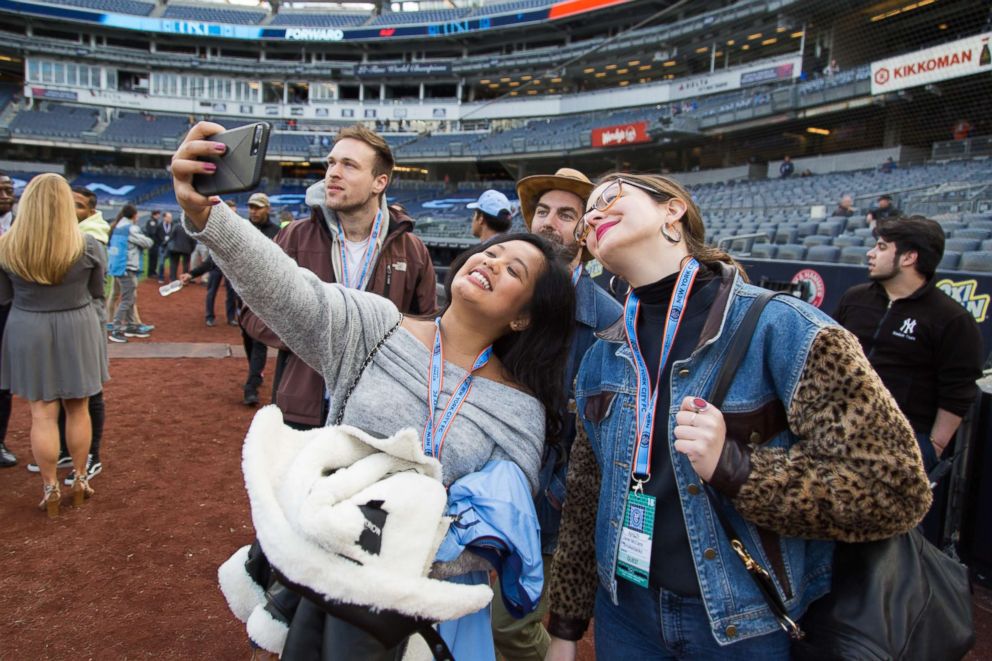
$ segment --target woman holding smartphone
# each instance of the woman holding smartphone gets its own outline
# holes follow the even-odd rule
[[[749,284],[730,256],[704,244],[703,218],[686,189],[666,177],[621,174],[608,176],[592,193],[575,232],[602,264],[632,285],[622,320],[603,333],[583,359],[576,382],[578,434],[573,447],[559,545],[550,579],[552,659],[571,659],[593,613],[597,659],[788,659],[789,638],[768,606],[715,516],[705,489],[716,490],[751,555],[769,571],[794,621],[830,587],[833,540],[860,541],[879,539],[911,529],[929,508],[930,495],[918,448],[908,423],[865,358],[856,339],[816,309],[793,297],[777,297],[767,305],[720,410],[706,401],[735,332],[760,290]]]
[[[248,306],[299,356],[324,376],[330,394],[329,421],[351,425],[385,438],[408,426],[423,431],[425,452],[440,458],[445,485],[482,468],[492,459],[507,459],[517,465],[535,490],[545,441],[554,441],[561,427],[562,385],[574,305],[569,273],[549,243],[532,235],[504,235],[464,253],[452,265],[446,285],[449,304],[436,319],[405,318],[387,298],[321,281],[311,271],[300,268],[274,244],[237,217],[225,204],[197,193],[192,184],[193,175],[213,172],[214,165],[197,159],[221,151],[210,137],[223,129],[216,124],[200,123],[191,130],[171,162],[175,190],[192,234],[210,248],[219,266]],[[333,181],[334,193],[355,197],[358,204],[377,204],[389,176],[374,174],[371,147],[368,161],[355,157],[346,179]]]

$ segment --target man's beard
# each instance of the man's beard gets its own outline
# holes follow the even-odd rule
[[[900,265],[894,264],[888,271],[869,273],[869,279],[876,282],[885,282],[895,277],[900,273],[901,269]]]
[[[558,231],[551,227],[545,226],[540,229],[537,234],[552,243],[557,256],[567,264],[570,264],[580,252],[581,248],[578,242],[574,242],[570,245],[566,245],[565,240]]]
[[[371,193],[364,199],[353,202],[343,201],[333,205],[329,200],[326,201],[327,207],[336,212],[342,212],[346,214],[353,213],[367,207],[371,201],[377,197],[375,193]]]

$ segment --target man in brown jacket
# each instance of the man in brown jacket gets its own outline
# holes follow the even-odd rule
[[[309,219],[294,222],[283,228],[275,238],[276,243],[301,266],[313,272],[322,280],[372,292],[390,299],[402,313],[421,315],[434,313],[436,305],[436,276],[427,248],[413,233],[413,221],[399,206],[387,207],[384,200],[394,163],[389,146],[378,134],[359,125],[340,130],[328,159],[328,168],[324,180],[309,187],[305,197],[312,214]],[[320,375],[296,356],[249,310],[242,314],[242,324],[249,336],[279,349],[274,382],[274,401],[282,411],[287,424],[300,430],[324,425],[327,411],[326,386]]]

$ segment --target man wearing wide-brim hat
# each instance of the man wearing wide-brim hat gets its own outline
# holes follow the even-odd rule
[[[572,385],[582,357],[595,340],[595,333],[610,326],[621,316],[622,308],[607,292],[594,283],[583,264],[592,259],[591,254],[574,239],[574,230],[585,211],[585,203],[595,186],[582,172],[569,168],[562,168],[552,175],[533,175],[520,180],[516,186],[522,213],[528,230],[549,240],[558,247],[560,256],[570,265],[576,298],[575,325],[565,377],[569,401],[568,410],[562,412],[564,425],[561,444],[550,448],[542,466],[539,489],[535,501],[541,532],[546,578],[550,568],[551,557],[557,545],[569,452],[575,437],[574,393]],[[492,617],[494,638],[498,651],[508,661],[543,660],[548,649],[550,638],[542,623],[548,607],[546,592],[535,611],[521,619],[515,619],[507,613],[501,598],[494,598]]]

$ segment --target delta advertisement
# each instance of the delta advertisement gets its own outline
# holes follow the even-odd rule
[[[984,72],[992,72],[992,52],[990,52],[991,31],[926,49],[878,61],[872,63],[871,94],[876,95]]]
[[[674,101],[738,89],[750,86],[787,80],[798,77],[801,71],[801,57],[791,57],[787,59],[770,62],[766,61],[758,65],[728,70],[722,70],[709,74],[692,77],[675,81],[671,84],[669,100]]]
[[[642,121],[621,125],[597,128],[591,131],[592,147],[615,147],[650,142],[651,138],[647,132],[647,122]]]
[[[0,0],[0,10],[23,14],[48,17],[146,32],[180,34],[248,40],[277,40],[327,42],[444,36],[560,19],[630,2],[632,0],[564,0],[539,9],[431,23],[379,27],[331,28],[290,27],[279,28],[148,17],[127,14],[103,13],[82,8],[46,5],[20,0]]]

